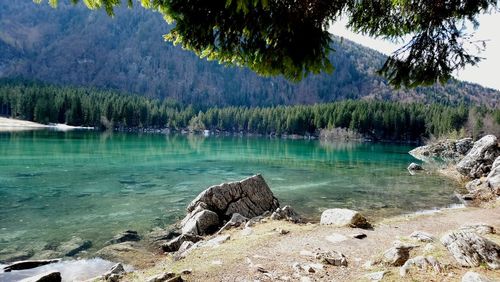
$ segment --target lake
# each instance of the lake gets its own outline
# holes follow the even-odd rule
[[[444,177],[422,173],[412,177],[405,168],[414,160],[407,152],[413,147],[405,145],[362,143],[329,143],[316,140],[289,140],[246,137],[219,137],[83,132],[32,131],[28,132],[0,133],[0,258],[16,251],[29,249],[36,252],[76,236],[93,241],[92,253],[117,233],[129,229],[143,232],[171,224],[185,215],[185,207],[197,194],[211,185],[244,178],[258,173],[262,174],[282,205],[290,204],[300,213],[312,219],[318,219],[322,211],[328,208],[342,207],[361,210],[371,219],[448,206],[458,202],[453,193],[458,186]]]

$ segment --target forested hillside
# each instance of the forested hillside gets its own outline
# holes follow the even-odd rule
[[[268,107],[216,107],[204,109],[181,105],[168,99],[153,99],[134,95],[84,88],[63,87],[22,81],[0,80],[0,115],[14,117],[44,123],[66,123],[72,125],[93,126],[104,129],[120,128],[138,130],[147,129],[163,129],[200,131],[206,129],[216,131],[237,132],[279,135],[285,134],[316,135],[323,129],[343,128],[372,139],[405,140],[418,140],[432,136],[441,136],[462,131],[476,136],[485,131],[489,133],[500,134],[500,109],[493,110],[485,107],[451,106],[432,104],[371,101],[355,101],[351,100],[324,104]]]
[[[170,98],[183,104],[196,104],[200,106],[259,106],[301,104],[336,101],[343,99],[374,99],[406,102],[413,101],[425,103],[434,102],[456,105],[463,102],[499,107],[500,103],[499,92],[472,84],[454,81],[444,87],[440,86],[395,91],[388,86],[386,82],[374,74],[384,61],[384,56],[377,52],[346,40],[336,39],[332,60],[336,69],[333,74],[326,74],[310,77],[297,84],[289,82],[282,78],[262,78],[245,69],[224,67],[214,62],[208,62],[163,41],[162,35],[167,32],[168,27],[159,14],[136,7],[131,10],[124,8],[117,11],[115,18],[110,18],[102,11],[90,11],[82,7],[61,3],[58,9],[52,9],[45,3],[38,6],[30,1],[0,1],[0,77],[21,77],[65,85],[90,86],[106,89],[115,89],[156,98]]]

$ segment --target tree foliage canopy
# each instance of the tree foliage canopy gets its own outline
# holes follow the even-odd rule
[[[395,41],[410,38],[405,45],[392,54],[379,72],[395,86],[408,86],[427,85],[446,81],[451,78],[453,71],[480,61],[477,51],[484,48],[484,41],[473,41],[466,26],[479,26],[476,17],[481,14],[498,10],[498,0],[380,0],[376,1],[358,0],[216,0],[209,1],[193,0],[139,0],[142,6],[159,11],[169,23],[175,23],[175,27],[164,38],[203,57],[226,64],[245,66],[262,75],[283,75],[290,80],[299,80],[311,73],[330,72],[334,68],[328,56],[331,51],[332,38],[328,30],[331,24],[341,17],[348,18],[348,28],[378,38],[383,38]],[[94,9],[105,9],[108,14],[113,15],[113,8],[122,4],[123,0],[83,0],[87,7]],[[56,6],[59,0],[48,0],[51,5]],[[133,0],[127,0],[129,6],[133,5]],[[74,4],[80,0],[71,0]]]

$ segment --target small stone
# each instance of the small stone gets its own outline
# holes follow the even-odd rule
[[[230,240],[231,236],[229,235],[221,235],[207,241],[202,244],[202,245],[206,247],[214,247],[214,248],[219,246],[223,243],[229,240]]]
[[[417,240],[423,242],[433,242],[435,237],[430,234],[422,231],[414,231],[409,237]]]
[[[424,247],[424,251],[428,253],[432,252],[437,248],[433,245],[435,244],[429,243],[427,243]]]
[[[289,233],[291,231],[280,228],[278,228],[277,231],[280,235],[285,235]]]
[[[363,268],[367,270],[373,269],[373,268],[375,264],[373,261],[369,260],[368,260],[363,264]]]
[[[150,277],[147,279],[145,280],[148,282],[164,282],[168,280],[176,277],[176,274],[172,272],[167,272],[162,274],[161,274]]]
[[[140,236],[138,235],[137,231],[129,230],[127,230],[115,236],[109,241],[108,240],[107,244],[115,244],[124,242],[129,241],[138,241],[140,240]]]
[[[313,252],[305,250],[301,250],[300,253],[301,256],[315,257],[315,254]]]
[[[330,242],[335,244],[340,242],[348,240],[349,239],[345,236],[341,234],[335,233],[334,233],[330,235],[325,237],[326,240]]]
[[[387,250],[384,254],[383,261],[392,266],[402,266],[409,258],[409,251],[415,247],[416,246],[410,245],[405,245],[398,241],[397,241],[393,243],[393,247]]]
[[[329,251],[327,252],[321,252],[316,254],[316,259],[318,259],[325,263],[327,263],[336,266],[347,266],[348,263],[346,258],[342,253],[335,251]]]
[[[57,247],[57,251],[62,253],[66,256],[73,256],[84,250],[88,249],[92,246],[92,242],[88,240],[84,240],[78,237],[73,237],[72,239],[68,241],[63,243],[59,246]]]
[[[299,223],[303,221],[302,217],[290,206],[285,206],[282,208],[277,208],[272,214],[270,218],[273,220],[286,220],[295,223]]]
[[[364,233],[355,233],[350,236],[356,239],[363,239],[367,237],[368,236]]]
[[[255,265],[255,268],[257,272],[263,273],[267,273],[270,272],[266,270],[263,266],[259,265]]]
[[[312,281],[309,277],[303,276],[301,277],[300,278],[300,282],[312,282]]]
[[[113,279],[113,278],[110,277],[114,276],[119,276],[125,273],[125,270],[122,264],[120,263],[116,263],[118,264],[113,265],[108,272],[106,272],[103,276],[105,280],[115,280],[118,278],[116,277]]]
[[[181,274],[182,275],[187,275],[192,274],[192,269],[184,269],[180,272]]]
[[[378,271],[380,272],[375,272],[367,274],[365,276],[368,280],[373,281],[377,281],[377,282],[382,280],[385,275],[388,271]]]
[[[491,280],[475,272],[469,271],[463,276],[461,281],[464,282],[493,282],[493,280]]]
[[[211,264],[216,265],[221,265],[224,263],[220,260],[213,260],[211,263]]]
[[[253,229],[250,227],[246,227],[242,230],[241,231],[241,235],[246,236],[248,236],[252,234],[253,233]]]

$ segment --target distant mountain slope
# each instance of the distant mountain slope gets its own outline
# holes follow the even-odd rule
[[[170,97],[181,102],[208,105],[241,105],[254,106],[326,102],[344,99],[371,99],[449,103],[454,104],[462,102],[487,105],[493,107],[500,107],[500,92],[472,84],[453,81],[445,87],[440,86],[396,91],[390,88],[384,80],[374,75],[374,71],[384,62],[384,56],[373,50],[346,40],[341,43],[339,38],[334,46],[336,52],[331,56],[336,68],[335,73],[312,76],[297,84],[291,83],[282,78],[262,78],[245,69],[224,67],[216,63],[201,60],[194,55],[163,41],[162,35],[168,31],[168,27],[159,14],[137,7],[133,9],[119,9],[115,18],[111,19],[102,11],[89,11],[81,6],[63,4],[57,9],[50,8],[47,4],[37,5],[29,1],[1,1],[0,6],[0,77],[21,77],[68,85],[81,85],[117,89],[154,97]]]

